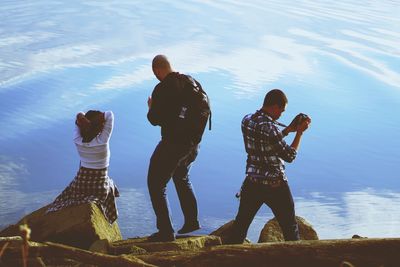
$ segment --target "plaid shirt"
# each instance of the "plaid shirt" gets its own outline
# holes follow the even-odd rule
[[[252,179],[250,180],[258,180],[261,182],[273,182],[279,179],[287,180],[285,173],[284,161],[288,162],[292,162],[295,158],[297,154],[296,150],[289,145],[283,140],[283,136],[281,132],[274,123],[274,120],[264,112],[259,109],[256,113],[247,115],[243,118],[241,126],[244,140],[245,148],[247,154],[246,175]]]

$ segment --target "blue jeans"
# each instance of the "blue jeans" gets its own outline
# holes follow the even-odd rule
[[[196,198],[188,175],[190,168],[198,153],[198,145],[192,146],[169,143],[170,142],[160,141],[152,155],[150,162],[148,173],[148,187],[151,200],[154,211],[157,218],[157,227],[160,233],[174,233],[169,211],[169,205],[166,192],[167,184],[172,177],[175,185],[183,214],[185,219],[185,223],[197,222],[198,212]]]
[[[279,187],[272,187],[268,185],[259,184],[246,180],[243,185],[241,195],[240,203],[237,215],[233,224],[230,236],[227,243],[236,244],[243,243],[247,235],[248,228],[262,204],[267,204],[271,209],[280,225],[285,240],[300,240],[299,235],[298,226],[295,217],[294,203],[290,189],[286,181],[282,183]]]

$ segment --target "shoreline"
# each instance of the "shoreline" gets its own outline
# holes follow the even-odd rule
[[[80,264],[90,264],[90,266],[217,266],[222,267],[227,266],[270,266],[287,267],[292,266],[325,267],[353,266],[372,267],[395,267],[400,263],[400,238],[393,238],[318,240],[307,240],[283,242],[277,242],[258,244],[222,245],[219,238],[215,236],[186,236],[171,242],[146,242],[146,238],[131,239],[108,243],[103,241],[103,246],[96,246],[103,251],[85,250],[50,242],[40,243],[30,241],[26,242],[29,252],[26,262],[36,266],[55,266],[69,264],[68,266],[76,266]],[[21,247],[25,244],[22,238],[14,236],[13,240],[5,240],[0,238],[0,264],[18,264],[22,262]],[[2,249],[6,243],[8,244],[6,249]],[[343,265],[348,263],[353,265]]]

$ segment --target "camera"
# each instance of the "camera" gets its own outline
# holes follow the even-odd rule
[[[309,119],[308,115],[301,113],[299,113],[293,120],[291,124],[291,126],[296,127],[297,127],[305,120]]]

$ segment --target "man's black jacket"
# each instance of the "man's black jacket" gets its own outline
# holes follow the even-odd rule
[[[161,126],[161,132],[162,140],[177,144],[183,144],[188,145],[196,143],[192,140],[193,138],[178,125],[178,117],[181,107],[181,97],[183,88],[181,79],[183,75],[176,72],[172,72],[165,77],[160,83],[156,85],[152,93],[152,105],[148,112],[147,117],[151,124]]]

